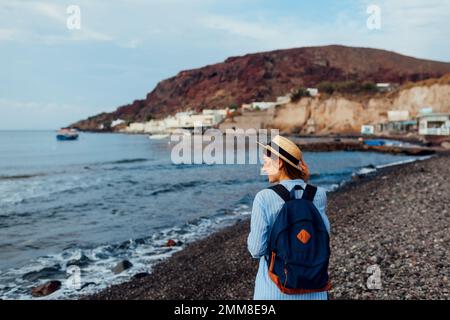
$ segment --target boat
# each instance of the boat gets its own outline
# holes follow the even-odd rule
[[[385,146],[386,144],[387,143],[383,140],[378,139],[375,139],[371,140],[364,140],[364,142],[363,143],[368,146]]]
[[[148,138],[153,140],[157,140],[162,139],[169,137],[169,134],[152,134],[151,136],[150,134]]]
[[[57,136],[57,140],[62,141],[70,140],[74,140],[78,139],[79,134],[78,133],[75,129],[67,128],[61,128],[58,132],[56,138]]]

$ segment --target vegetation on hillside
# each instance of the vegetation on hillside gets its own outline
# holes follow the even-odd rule
[[[337,82],[333,82],[325,81],[318,84],[317,87],[320,93],[330,94],[336,93],[349,94],[370,93],[374,93],[378,92],[377,87],[375,83],[366,81],[366,82],[349,81]]]

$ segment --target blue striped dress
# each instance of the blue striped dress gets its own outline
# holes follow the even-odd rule
[[[269,277],[268,272],[268,267],[264,255],[268,254],[268,243],[270,235],[270,230],[273,223],[284,202],[273,190],[268,189],[264,189],[257,193],[254,200],[252,209],[250,231],[247,241],[248,249],[253,258],[259,258],[259,267],[255,282],[254,297],[255,300],[327,300],[327,292],[323,292],[289,295],[281,292]],[[328,218],[325,212],[327,199],[325,188],[318,187],[313,202],[320,213],[327,229],[330,233],[330,226]],[[304,189],[306,184],[301,178],[296,180],[286,180],[280,182],[285,187],[290,191],[296,185],[301,185]],[[303,190],[296,190],[296,198],[302,196]]]

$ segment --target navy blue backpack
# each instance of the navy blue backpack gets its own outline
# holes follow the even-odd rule
[[[269,255],[266,259],[268,263],[269,275],[271,279],[284,294],[299,294],[326,291],[331,288],[329,281],[328,268],[330,253],[329,236],[322,218],[313,201],[317,187],[307,184],[300,199],[295,199],[295,190],[303,189],[300,185],[296,185],[290,193],[282,184],[269,187],[278,194],[285,202],[277,216],[271,230],[269,244]]]

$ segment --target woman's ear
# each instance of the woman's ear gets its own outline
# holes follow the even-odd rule
[[[283,161],[279,158],[277,159],[278,165],[278,170],[281,171],[283,169],[284,165]]]

